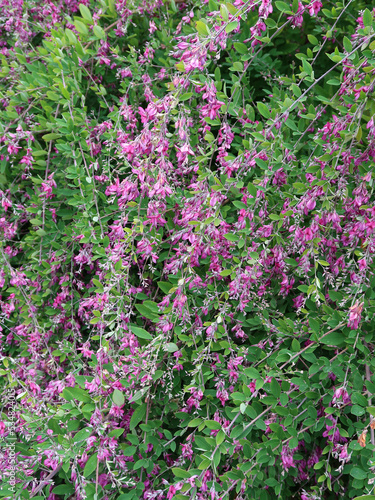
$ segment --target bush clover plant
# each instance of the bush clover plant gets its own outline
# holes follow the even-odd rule
[[[0,410],[0,497],[7,499],[63,500],[199,499],[375,499],[375,405],[375,341],[375,204],[374,181],[375,137],[375,8],[362,0],[329,1],[213,0],[177,2],[173,0],[62,0],[1,0],[0,5],[0,387],[3,395]]]

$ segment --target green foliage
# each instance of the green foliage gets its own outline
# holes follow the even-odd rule
[[[299,3],[275,1],[267,15],[244,5],[214,2],[179,5],[172,1],[161,5],[129,3],[125,8],[111,1],[95,2],[61,14],[57,22],[36,16],[31,43],[23,42],[19,32],[3,34],[7,49],[1,57],[0,163],[1,215],[1,308],[2,314],[1,387],[5,395],[1,419],[10,428],[9,389],[17,390],[17,480],[13,489],[0,489],[1,497],[46,498],[51,493],[67,500],[73,494],[89,500],[147,498],[148,492],[158,498],[302,498],[373,498],[374,451],[372,395],[375,391],[373,348],[374,305],[373,162],[374,18],[363,2],[336,4],[311,15],[306,1],[299,20]],[[45,469],[52,469],[53,489],[42,482]]]

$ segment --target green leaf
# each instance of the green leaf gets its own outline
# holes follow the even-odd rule
[[[312,318],[309,318],[309,325],[311,329],[314,333],[319,333],[320,327],[320,322]]]
[[[260,102],[258,102],[257,105],[257,107],[261,115],[267,119],[270,118],[270,113],[268,108],[264,103]]]
[[[364,26],[367,27],[367,26],[370,27],[372,26],[372,22],[373,18],[372,14],[369,9],[365,9],[362,16]]]
[[[262,378],[260,373],[259,372],[259,371],[252,367],[248,367],[250,368],[245,368],[244,372],[246,376],[250,378],[250,379],[254,379],[257,380]]]
[[[231,233],[226,233],[228,234],[224,234],[224,238],[228,240],[229,241],[233,242],[237,242],[240,239],[239,236]]]
[[[343,39],[343,43],[345,51],[349,53],[353,50],[352,44],[350,40],[345,36]]]
[[[253,184],[249,183],[247,187],[249,194],[255,198],[257,195],[258,190]]]
[[[133,470],[137,470],[143,467],[144,468],[148,467],[148,463],[149,463],[148,459],[141,459],[134,463],[134,465]]]
[[[356,497],[352,500],[375,500],[375,495],[361,495],[363,496]]]
[[[129,426],[130,430],[133,430],[144,418],[146,414],[147,405],[148,404],[144,403],[142,405],[137,408],[136,409],[131,417]]]
[[[235,439],[239,437],[242,434],[243,430],[243,425],[239,425],[235,427],[234,427],[231,432],[230,437],[231,439]],[[221,430],[220,432],[222,432]]]
[[[233,204],[236,208],[241,209],[247,209],[247,205],[245,203],[238,201],[233,201]]]
[[[14,498],[14,490],[10,490],[7,488],[3,489],[1,486],[0,493],[0,497],[7,497]],[[36,498],[35,496],[34,499]],[[43,496],[42,498],[44,498]]]
[[[106,37],[106,35],[104,31],[100,26],[96,25],[95,27],[94,25],[93,31],[96,37],[104,40]]]
[[[223,19],[225,22],[228,21],[229,17],[229,13],[228,9],[225,4],[222,4],[220,7],[220,14]]]
[[[203,470],[208,469],[211,465],[211,461],[208,459],[203,459],[201,463],[199,464],[198,468],[199,470]]]
[[[188,427],[197,427],[202,423],[202,419],[200,418],[196,418],[192,419],[188,424]]]
[[[301,96],[301,90],[297,85],[293,83],[291,86],[291,88],[293,92],[293,93],[297,98]]]
[[[234,5],[230,3],[226,3],[226,6],[228,10],[231,15],[236,16],[238,11],[238,10]]]
[[[67,422],[67,428],[69,432],[77,430],[80,426],[80,421],[78,420],[71,420]]]
[[[175,343],[167,343],[166,345],[165,343],[164,350],[165,350],[172,353],[178,351],[179,348],[178,347]]]
[[[298,340],[297,339],[293,339],[291,346],[293,352],[298,352],[300,349],[300,344]]]
[[[146,307],[148,309],[153,313],[155,314],[159,314],[159,308],[158,304],[150,300],[145,300],[142,305]]]
[[[222,427],[220,423],[214,420],[206,420],[205,423],[206,427],[212,430],[220,430]]]
[[[220,272],[220,276],[224,277],[229,276],[232,272],[232,270],[227,270],[229,269],[225,270],[224,270]]]
[[[115,1],[116,0],[107,0],[108,6],[109,6],[109,10],[113,16],[114,17],[116,16]]]
[[[49,142],[53,140],[61,137],[61,134],[55,133],[51,133],[43,136],[42,137],[45,142]]]
[[[65,387],[62,393],[62,397],[68,401],[77,400],[83,402],[91,402],[92,400],[87,391],[79,388],[77,387]]]
[[[79,33],[87,35],[88,33],[88,29],[86,25],[82,22],[78,20],[76,20],[75,19],[74,24],[76,28]]]
[[[234,46],[235,50],[241,54],[247,54],[249,50],[248,50],[247,46],[243,43],[239,42],[234,42]]]
[[[368,402],[366,398],[361,394],[357,392],[353,392],[351,396],[352,403],[360,405],[362,407],[367,407]]]
[[[365,414],[365,409],[362,407],[358,405],[353,405],[351,408],[351,413],[356,416],[361,416]]]
[[[213,461],[215,467],[218,467],[220,463],[221,456],[221,452],[219,448],[214,454]]]
[[[130,446],[126,448],[123,453],[124,453],[124,456],[134,456],[137,450],[137,446]]]
[[[304,59],[302,59],[302,66],[304,71],[310,76],[312,75],[313,69],[310,63]]]
[[[77,38],[76,36],[70,29],[66,28],[65,32],[68,39],[71,45],[75,45],[77,42]]]
[[[94,278],[92,280],[93,283],[99,290],[104,292],[104,288],[101,282],[98,280]]]
[[[118,438],[123,434],[125,429],[121,429],[117,428],[109,432],[109,437],[114,437]]]
[[[366,472],[358,467],[353,467],[350,472],[350,475],[356,479],[362,480],[367,478],[367,472]]]
[[[125,400],[123,392],[117,389],[115,389],[112,395],[112,399],[115,405],[117,406],[121,406],[124,404]]]
[[[229,22],[225,28],[226,33],[229,33],[236,29],[238,26],[238,21],[231,21],[233,22]]]
[[[193,92],[189,92],[185,93],[178,97],[179,101],[182,102],[188,100],[193,96]]]
[[[281,393],[281,389],[280,385],[275,378],[272,378],[270,385],[270,387],[272,395],[276,397],[278,399]]]
[[[172,468],[172,471],[175,476],[175,477],[179,478],[186,479],[191,477],[191,474],[187,471],[183,469],[174,467],[176,468]]]
[[[153,338],[147,331],[139,327],[132,325],[130,325],[130,328],[132,332],[133,333],[138,337],[144,339],[152,340]]]
[[[52,492],[55,495],[61,495],[70,494],[74,492],[74,488],[73,484],[63,484],[55,487]]]
[[[270,213],[269,218],[274,221],[282,220],[283,218],[276,214],[271,214]]]
[[[135,393],[133,396],[129,401],[132,403],[137,401],[142,398],[145,393],[148,392],[149,388],[148,386],[147,386],[143,388],[135,392]]]
[[[60,423],[58,419],[57,418],[53,418],[49,420],[48,424],[48,428],[54,431],[55,434],[63,434],[64,432],[60,425]]]
[[[83,473],[84,477],[87,478],[95,471],[96,471],[98,460],[97,456],[98,454],[96,453],[90,457],[86,463]]]
[[[324,267],[328,267],[330,265],[327,261],[323,260],[318,260],[318,263],[322,265]]]
[[[341,302],[343,299],[343,295],[341,293],[331,290],[328,292],[331,300],[335,302]]]
[[[148,319],[155,320],[159,319],[158,318],[157,314],[153,313],[149,308],[142,304],[136,304],[135,306],[141,315],[142,316]]]
[[[220,430],[216,436],[216,445],[219,446],[225,439],[225,435],[224,431]]]
[[[46,92],[48,99],[49,99],[53,101],[57,101],[62,97],[55,93],[56,92],[47,91],[47,94]],[[44,138],[48,136],[43,136],[43,139],[46,140],[46,139]],[[51,134],[49,135],[53,135],[55,134]],[[57,134],[56,134],[56,135],[60,136]],[[55,138],[54,136],[53,138]]]
[[[329,334],[326,337],[322,338],[320,342],[323,344],[335,346],[343,345],[341,344],[345,343],[345,338],[342,332],[340,332],[336,331]]]
[[[166,294],[168,294],[170,290],[173,286],[171,283],[167,282],[164,282],[162,281],[157,283],[160,289]]]
[[[83,18],[91,24],[93,23],[93,19],[91,14],[90,11],[87,6],[81,3],[79,6],[80,12]]]
[[[197,21],[196,24],[196,28],[199,34],[203,36],[205,36],[210,35],[210,31],[208,27],[205,23],[201,21]]]
[[[286,3],[282,1],[276,1],[275,4],[277,9],[282,12],[286,11],[291,12],[290,10],[290,6]]]
[[[91,430],[87,428],[86,428],[77,432],[74,437],[73,440],[75,443],[78,442],[86,440],[90,436],[91,432]]]

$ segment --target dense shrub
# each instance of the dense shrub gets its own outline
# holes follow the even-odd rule
[[[374,332],[375,280],[374,274],[375,228],[374,179],[375,137],[375,19],[365,2],[253,1],[177,3],[157,1],[43,2],[1,0],[0,219],[1,391],[1,495],[6,498],[63,499],[292,499],[375,498],[372,494],[375,474],[372,395],[375,391]]]

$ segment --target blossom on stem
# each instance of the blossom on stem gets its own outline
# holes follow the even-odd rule
[[[357,329],[361,318],[361,313],[363,309],[363,303],[359,303],[358,299],[355,304],[352,306],[350,308],[349,318],[347,326],[353,330]]]

